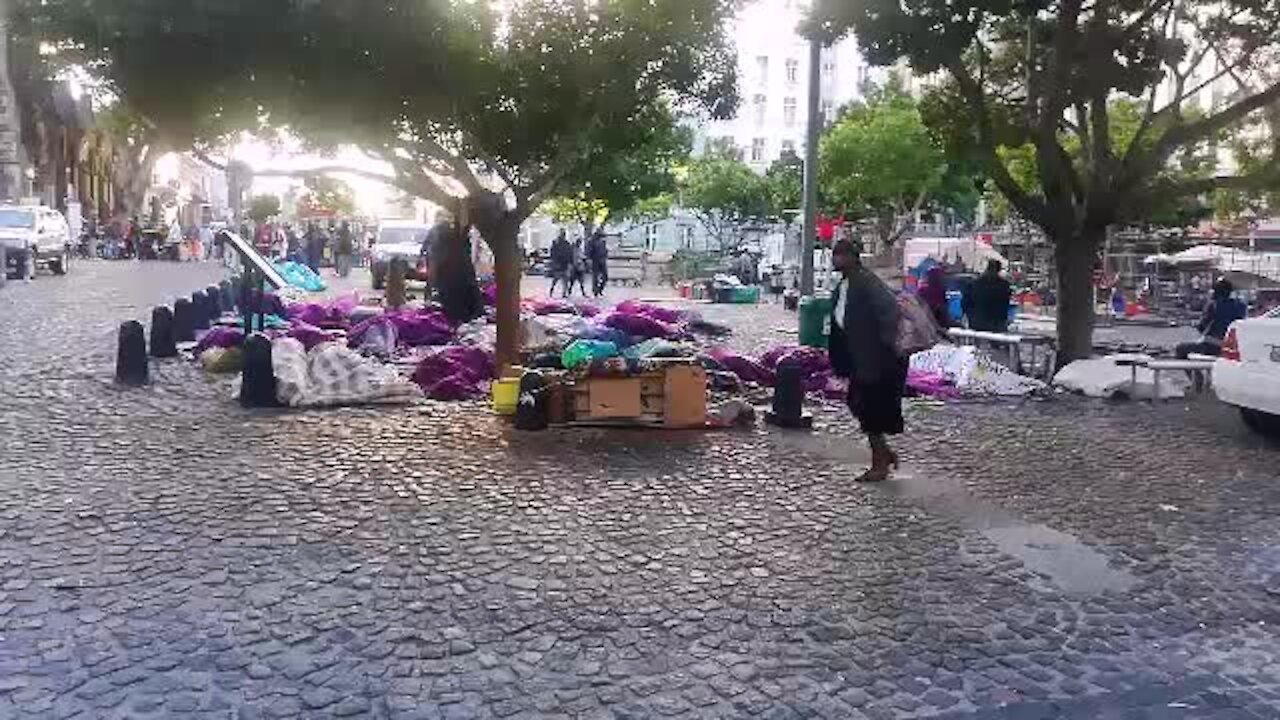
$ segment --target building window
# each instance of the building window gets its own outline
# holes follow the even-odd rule
[[[656,224],[649,224],[646,228],[645,244],[646,250],[651,251],[656,250],[659,239],[659,226]]]
[[[752,140],[751,155],[751,162],[760,162],[764,161],[766,145],[766,138],[755,138]]]
[[[680,240],[682,249],[691,249],[693,242],[693,229],[688,226],[681,226],[680,231]]]
[[[860,91],[864,85],[865,85],[868,79],[866,66],[859,66],[857,69],[857,84]]]
[[[756,125],[763,125],[765,121],[767,102],[766,96],[762,94],[756,94],[753,98],[753,107],[755,118]]]
[[[834,76],[835,68],[835,60],[832,58],[827,58],[822,60],[821,69],[823,79],[829,80]]]
[[[785,67],[786,81],[790,86],[798,83],[799,67],[799,62],[795,59],[787,59]]]
[[[832,101],[828,99],[823,99],[821,102],[821,107],[822,115],[825,119],[826,122],[831,122],[835,119],[834,106]]]
[[[767,83],[768,76],[769,62],[768,56],[757,56],[756,61],[758,77],[760,84],[763,85]]]
[[[784,99],[784,123],[786,127],[792,127],[796,124],[797,108],[797,98],[789,97]]]
[[[795,142],[792,140],[783,140],[781,144],[781,154],[784,156],[790,154],[795,154]]]

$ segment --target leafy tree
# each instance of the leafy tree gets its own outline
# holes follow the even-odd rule
[[[646,107],[634,123],[612,129],[610,142],[586,151],[566,178],[563,193],[549,199],[542,209],[559,223],[579,223],[585,235],[616,220],[626,219],[647,220],[669,208],[671,195],[676,187],[675,168],[687,159],[691,144],[691,134],[687,128],[679,126],[666,104],[659,102]]]
[[[121,103],[117,102],[96,115],[94,132],[100,134],[111,147],[111,177],[114,188],[115,212],[133,216],[142,209],[154,176],[155,165],[166,149],[156,128]]]
[[[925,126],[913,98],[901,92],[872,93],[866,103],[850,107],[822,139],[820,149],[822,183],[829,200],[846,211],[874,218],[881,241],[887,245],[894,245],[910,227],[910,220],[943,186],[943,179],[948,170],[944,151]]]
[[[312,176],[305,179],[305,184],[307,191],[301,200],[302,204],[312,212],[321,211],[340,216],[351,216],[355,214],[356,204],[354,192],[348,184],[340,179],[329,176]]]
[[[1059,286],[1058,321],[1059,357],[1066,362],[1091,354],[1094,313],[1092,275],[1108,225],[1143,220],[1156,204],[1220,190],[1264,187],[1280,178],[1280,164],[1271,148],[1256,167],[1192,177],[1165,172],[1168,167],[1274,107],[1280,96],[1280,85],[1265,76],[1280,34],[1280,6],[1255,0],[1187,3],[1153,0],[1040,3],[923,0],[905,4],[888,0],[817,0],[810,21],[811,32],[830,38],[852,30],[871,62],[887,66],[904,59],[917,74],[937,74],[950,121],[944,136],[950,147],[982,164],[983,170],[1021,216],[1039,226],[1054,244]],[[1000,148],[1032,146],[1038,183],[1034,189],[1019,184]],[[1243,87],[1204,114],[1189,112],[1201,92],[1230,75],[1244,79]],[[1132,139],[1117,144],[1112,128],[1115,98],[1130,98],[1141,111]],[[1080,148],[1073,158],[1071,142]]]
[[[800,209],[803,199],[803,177],[804,161],[793,152],[785,152],[770,167],[765,175],[770,212],[774,216],[782,216],[785,212]]]
[[[100,69],[115,91],[170,137],[189,144],[262,124],[286,128],[321,148],[351,143],[386,162],[391,174],[366,173],[452,210],[477,228],[494,253],[498,286],[498,352],[500,365],[514,362],[518,348],[520,261],[517,235],[522,221],[562,188],[581,189],[582,160],[630,148],[627,129],[646,120],[660,101],[695,106],[722,118],[732,114],[737,102],[734,58],[725,31],[734,0],[601,0],[591,3],[562,0],[495,1],[385,0],[372,13],[366,0],[307,2],[236,0],[192,5],[163,0],[22,0],[29,28],[59,49],[65,60]]]
[[[251,197],[247,213],[248,217],[260,224],[279,214],[281,210],[281,203],[279,198],[274,195],[262,194]]]
[[[742,226],[748,223],[761,221],[770,216],[772,207],[769,182],[734,154],[717,148],[711,148],[706,154],[691,161],[686,170],[681,185],[682,205],[693,213],[706,230],[717,242],[722,252],[736,246]]]

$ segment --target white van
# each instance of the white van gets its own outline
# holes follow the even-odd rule
[[[373,246],[371,267],[373,288],[381,290],[385,287],[387,273],[391,261],[398,258],[405,260],[409,269],[405,279],[426,281],[429,277],[429,269],[421,253],[422,246],[431,228],[428,224],[412,220],[384,220],[379,222]]]

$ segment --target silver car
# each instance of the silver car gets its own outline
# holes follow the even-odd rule
[[[64,217],[58,212],[50,208],[38,206],[0,206],[0,245],[4,245],[7,262],[6,272],[11,276],[26,277],[33,275],[37,267],[46,267],[56,275],[64,275],[69,270],[72,246],[69,227]]]

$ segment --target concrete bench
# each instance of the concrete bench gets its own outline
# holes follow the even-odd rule
[[[1053,350],[1054,338],[1042,335],[1028,335],[982,331],[959,328],[950,328],[947,332],[952,339],[964,344],[974,344],[983,343],[1004,347],[1008,354],[1010,368],[1015,372],[1021,372],[1021,351],[1024,346],[1030,349],[1032,362],[1034,362],[1036,348],[1042,347],[1046,349],[1045,366],[1045,378],[1049,379],[1053,375],[1056,354]]]

